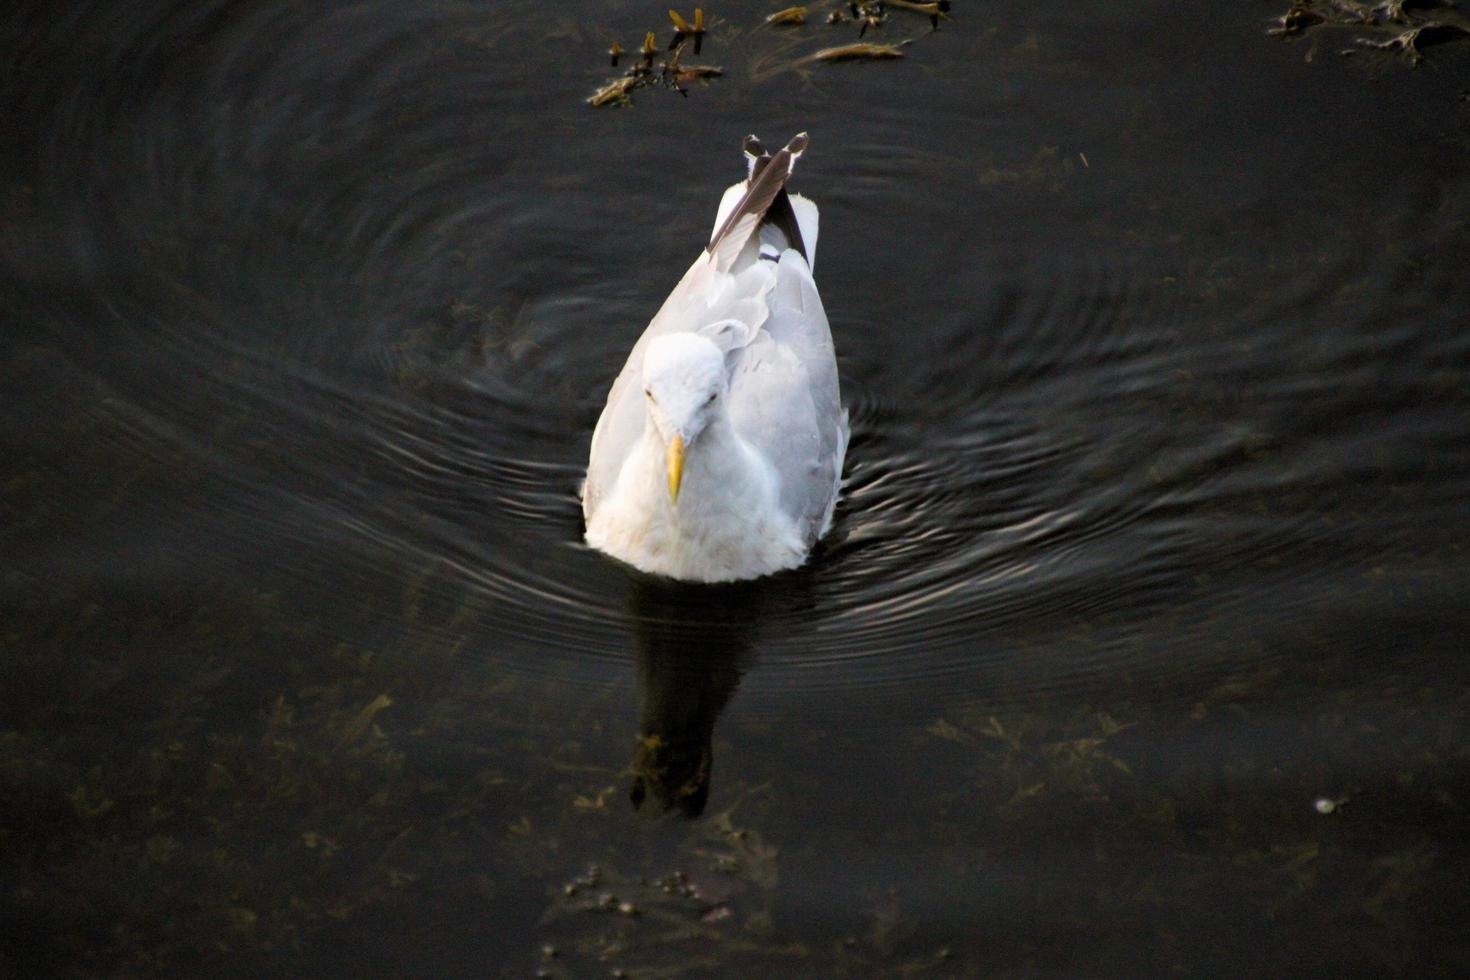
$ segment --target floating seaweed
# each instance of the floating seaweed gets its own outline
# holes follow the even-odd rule
[[[774,26],[796,26],[806,23],[808,12],[808,8],[804,6],[793,6],[778,11],[769,15],[765,18],[765,23]]]
[[[859,38],[863,37],[869,28],[880,28],[886,18],[886,8],[881,0],[874,0],[874,2],[850,2],[849,8],[853,18],[860,23]]]
[[[1279,18],[1276,26],[1268,30],[1268,34],[1274,36],[1293,36],[1299,34],[1308,28],[1324,22],[1325,16],[1308,5],[1298,4],[1291,8]]]
[[[1470,22],[1450,0],[1388,0],[1375,4],[1346,0],[1293,0],[1290,6],[1266,32],[1270,36],[1287,39],[1330,29],[1350,30],[1357,34],[1342,54],[1350,55],[1366,50],[1393,52],[1403,55],[1413,66],[1423,60],[1422,48],[1459,40],[1470,34]]]
[[[674,50],[681,46],[686,39],[692,38],[694,42],[695,54],[700,54],[705,33],[703,8],[695,8],[692,24],[684,19],[679,13],[671,9],[667,12],[675,26],[675,32],[669,46],[670,50]]]
[[[1430,22],[1410,29],[1384,40],[1378,41],[1367,38],[1359,38],[1354,41],[1358,48],[1397,51],[1406,55],[1414,65],[1423,59],[1422,48],[1458,40],[1470,33],[1470,29],[1456,24]],[[1351,50],[1342,53],[1352,54]]]
[[[912,42],[907,40],[898,44],[887,44],[863,42],[826,48],[816,51],[803,60],[810,62],[837,62],[859,60],[891,60],[905,57],[902,48]]]
[[[703,8],[695,8],[692,23],[673,10],[668,12],[674,26],[674,33],[662,61],[655,72],[655,61],[659,58],[660,50],[654,31],[647,31],[639,51],[639,60],[622,75],[609,81],[586,99],[594,107],[631,104],[631,93],[640,88],[656,85],[674,89],[682,95],[688,95],[683,83],[719,77],[724,73],[722,68],[711,65],[686,65],[682,63],[682,54],[687,44],[692,40],[696,54],[700,52],[706,32]],[[623,50],[615,39],[608,50],[612,66],[616,67]]]
[[[951,0],[850,0],[830,8],[824,19],[829,26],[853,22],[859,26],[857,43],[830,46],[793,58],[781,56],[786,52],[762,53],[752,64],[750,78],[758,82],[771,75],[801,66],[826,62],[895,60],[905,56],[902,48],[912,43],[912,38],[896,43],[863,42],[866,32],[883,27],[891,10],[926,16],[936,31],[941,20],[951,20]],[[661,63],[655,32],[647,32],[636,63],[621,76],[609,80],[585,100],[592,106],[629,105],[636,90],[657,85],[687,94],[685,83],[721,77],[726,72],[718,66],[683,63],[682,55],[691,40],[697,55],[707,31],[703,8],[696,8],[690,20],[674,10],[667,11],[674,28]],[[801,44],[799,29],[810,23],[820,7],[793,4],[764,16],[762,23],[773,27],[792,28],[793,44]],[[624,49],[614,40],[607,51],[612,67],[617,67]]]
[[[932,28],[938,30],[939,20],[952,20],[949,12],[951,8],[950,0],[932,0],[932,2],[914,2],[914,0],[885,0],[888,4],[898,9],[907,10],[926,15],[930,20]]]
[[[630,93],[639,82],[638,76],[627,75],[613,80],[601,88],[586,100],[590,105],[601,106],[626,102]]]

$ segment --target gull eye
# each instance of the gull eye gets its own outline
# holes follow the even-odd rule
[[[645,388],[644,394],[648,399],[652,400],[654,396],[653,395],[651,388]]]
[[[716,401],[717,393],[712,393],[706,401],[706,405],[712,404]]]

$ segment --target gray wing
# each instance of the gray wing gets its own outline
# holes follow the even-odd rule
[[[841,406],[837,368],[829,324],[806,261],[795,250],[784,251],[776,269],[776,281],[768,297],[769,313],[759,334],[745,347],[733,367],[730,390],[730,412],[738,433],[770,462],[781,477],[780,504],[797,521],[809,543],[827,530],[836,500],[848,437],[847,413]]]

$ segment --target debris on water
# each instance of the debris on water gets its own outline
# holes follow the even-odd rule
[[[1416,65],[1423,60],[1422,48],[1457,40],[1470,33],[1470,29],[1456,24],[1430,22],[1402,32],[1385,40],[1377,41],[1366,38],[1355,39],[1356,46],[1361,49],[1398,50],[1407,56],[1411,64]],[[1341,53],[1348,55],[1355,53],[1353,49],[1347,49]]]
[[[813,53],[804,60],[812,62],[838,62],[854,60],[875,60],[896,59],[905,57],[902,47],[911,42],[905,41],[898,45],[863,42],[826,48]]]
[[[1412,66],[1423,60],[1422,48],[1459,40],[1470,34],[1470,20],[1449,0],[1388,0],[1375,4],[1350,0],[1292,0],[1290,6],[1267,31],[1268,35],[1289,40],[1311,32],[1334,29],[1346,29],[1356,33],[1351,46],[1340,53],[1350,55],[1366,50],[1401,53]]]
[[[675,32],[669,46],[669,50],[675,50],[680,47],[687,38],[693,38],[696,56],[701,53],[702,43],[705,34],[704,17],[702,8],[695,8],[692,23],[686,21],[677,11],[670,9],[668,13],[675,26]]]
[[[729,905],[725,903],[720,903],[705,911],[700,917],[700,921],[707,924],[710,924],[728,919],[734,914]]]
[[[664,66],[663,73],[667,81],[682,94],[686,91],[678,86],[680,82],[719,77],[725,73],[722,68],[710,65],[682,65],[680,56],[682,52],[682,48],[675,51],[672,57]]]
[[[765,23],[775,26],[792,26],[805,24],[808,14],[808,8],[804,6],[793,6],[775,12],[765,17]]]
[[[639,79],[635,76],[630,75],[616,79],[601,88],[586,100],[591,106],[602,106],[627,102],[629,93],[638,83]]]
[[[639,51],[639,60],[621,76],[610,80],[585,100],[594,107],[631,104],[631,93],[640,88],[660,84],[687,96],[683,83],[723,76],[723,69],[713,65],[686,65],[682,63],[682,54],[689,41],[693,41],[695,54],[700,52],[706,31],[702,8],[695,8],[692,23],[673,10],[668,11],[675,29],[662,64],[655,70],[655,63],[661,51],[654,31],[647,31]],[[608,52],[612,67],[616,67],[623,52],[620,44],[614,41]]]
[[[869,27],[876,29],[880,27],[886,18],[886,10],[881,0],[875,0],[875,2],[868,3],[862,2],[853,2],[849,4],[850,11],[854,19],[860,21],[859,38],[863,37]]]
[[[915,2],[915,0],[886,0],[887,5],[899,9],[906,10],[927,15],[933,29],[937,30],[941,19],[948,20],[952,19],[949,13],[951,6],[950,0],[932,0],[932,2]]]
[[[1405,11],[1417,9],[1423,10],[1453,8],[1454,4],[1449,0],[1388,0],[1373,8],[1373,12],[1395,23],[1408,23],[1408,15]]]
[[[912,38],[896,43],[874,43],[861,41],[869,30],[881,28],[893,10],[926,16],[935,31],[941,20],[951,20],[952,0],[850,0],[829,10],[822,19],[829,25],[857,22],[859,42],[826,48],[790,60],[779,57],[783,52],[757,53],[749,78],[758,82],[773,74],[821,62],[896,60],[905,57],[903,48],[912,43]],[[636,62],[621,76],[608,80],[585,100],[590,106],[631,105],[634,91],[657,85],[688,95],[685,83],[723,77],[725,69],[712,65],[683,63],[682,56],[691,40],[697,56],[707,31],[703,8],[695,8],[691,21],[672,8],[667,12],[675,28],[660,65],[658,41],[654,32],[647,31]],[[763,24],[792,29],[793,43],[800,43],[800,28],[822,15],[810,5],[790,5],[764,16]],[[620,44],[614,40],[607,52],[611,65],[616,69],[624,52]]]
[[[1325,17],[1311,7],[1303,5],[1295,5],[1279,18],[1276,26],[1268,30],[1268,34],[1274,36],[1292,36],[1300,33],[1307,28],[1325,22]]]

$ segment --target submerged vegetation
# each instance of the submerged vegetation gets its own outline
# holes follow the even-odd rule
[[[1026,921],[1038,903],[1073,904],[1078,931],[1095,915],[1119,938],[1091,940],[1100,972],[1120,972],[1147,948],[1152,965],[1230,963],[1228,928],[1241,920],[1295,931],[1353,918],[1360,941],[1333,962],[1396,974],[1426,941],[1454,949],[1457,920],[1429,912],[1436,895],[1456,894],[1470,820],[1459,791],[1470,776],[1466,691],[1344,691],[1299,720],[1278,710],[1279,693],[1334,681],[1277,667],[1221,677],[1176,711],[1146,691],[1100,706],[1063,698],[1049,709],[1013,710],[999,704],[947,711],[903,736],[902,754],[928,759],[892,804],[861,802],[861,787],[832,787],[819,773],[820,743],[764,764],[745,759],[713,812],[692,823],[639,826],[627,793],[644,775],[617,762],[634,738],[627,713],[609,696],[593,697],[572,713],[551,709],[566,700],[522,678],[470,668],[446,647],[374,648],[327,641],[280,596],[260,594],[203,604],[179,622],[148,621],[99,602],[34,657],[57,657],[69,702],[39,701],[9,715],[0,742],[6,915],[13,929],[45,929],[51,959],[61,951],[83,970],[125,977],[191,972],[225,959],[247,973],[286,953],[352,968],[354,944],[409,910],[435,921],[435,946],[474,945],[481,929],[511,929],[525,936],[524,960],[502,975],[666,977],[716,975],[732,961],[779,976],[968,975],[978,956],[1032,973],[1066,966],[1066,943],[1031,934]],[[799,830],[815,805],[895,814],[861,831],[897,853],[925,854],[922,876],[862,874],[868,892],[830,897],[830,925],[781,898],[847,886],[825,866],[834,856]],[[925,918],[934,886],[991,895],[985,936]],[[410,967],[418,951],[364,943],[376,966]],[[728,693],[729,660],[711,660],[715,715]],[[452,616],[468,631],[490,610],[470,597]],[[1038,834],[1052,839],[1050,872],[1027,864]],[[1218,952],[1184,958],[1183,937],[1203,935]],[[109,624],[125,624],[134,639],[109,656]],[[8,686],[33,675],[37,663],[10,661]],[[1228,907],[1218,923],[1191,922],[1192,909]],[[1289,758],[1270,747],[1285,725],[1297,744]],[[771,737],[736,730],[746,753]],[[1285,943],[1273,967],[1299,968]],[[133,723],[130,738],[115,737],[122,709]],[[401,615],[417,616],[411,580]],[[189,646],[159,645],[181,627]],[[699,685],[686,662],[679,690]]]
[[[1021,709],[998,697],[876,733],[875,758],[925,760],[882,780],[901,800],[871,800],[862,781],[827,775],[833,737],[795,712],[772,721],[740,720],[725,735],[724,778],[710,791],[715,723],[747,668],[764,601],[759,587],[724,591],[691,621],[677,589],[635,582],[626,611],[637,642],[637,699],[612,689],[571,698],[559,682],[466,658],[477,637],[493,634],[494,597],[451,581],[436,561],[388,572],[364,594],[399,596],[400,607],[372,610],[376,639],[336,636],[340,624],[280,593],[214,586],[155,605],[108,597],[103,578],[56,599],[45,580],[11,571],[0,748],[5,918],[13,935],[45,934],[36,956],[114,977],[193,973],[227,961],[238,972],[266,971],[285,954],[304,969],[412,971],[424,948],[379,941],[399,918],[433,923],[434,963],[460,947],[468,973],[485,929],[524,935],[524,952],[500,976],[716,976],[731,962],[774,976],[970,976],[984,962],[1026,974],[1067,968],[1069,944],[1086,935],[1098,972],[1229,965],[1238,924],[1260,929],[1269,973],[1302,968],[1287,934],[1352,920],[1358,940],[1321,963],[1400,974],[1429,942],[1470,966],[1453,905],[1469,838],[1470,694],[1461,683],[1432,688],[1408,675],[1365,687],[1347,683],[1331,648],[1301,636],[1301,664],[1214,675],[1183,701],[1130,679]],[[0,533],[7,546],[48,520],[45,501],[67,501],[67,476],[22,455],[0,473],[17,520]],[[189,480],[188,461],[138,457],[93,491],[92,516],[129,512],[160,474]],[[985,931],[933,917],[935,894],[962,889],[982,906]],[[917,860],[915,867],[836,869],[832,863],[867,845]],[[809,833],[814,808],[857,839],[834,850]],[[1075,918],[1038,935],[1033,910],[1061,903]],[[57,424],[74,435],[96,428],[100,416],[88,409]],[[1031,866],[1038,836],[1049,840],[1050,869]],[[662,811],[696,813],[711,806],[696,822],[657,820]],[[1228,910],[1205,924],[1191,918],[1201,907]],[[18,945],[20,971],[42,969]]]

